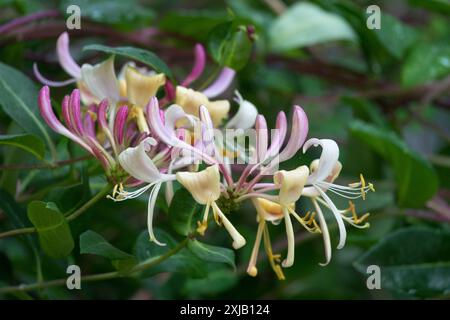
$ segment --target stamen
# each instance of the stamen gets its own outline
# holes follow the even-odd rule
[[[256,237],[254,245],[249,263],[247,270],[247,272],[250,276],[255,277],[257,276],[258,271],[256,267],[259,250],[260,245],[263,231],[264,229],[265,224],[265,220],[264,219],[260,219],[259,223]]]
[[[273,270],[277,276],[278,280],[285,280],[285,276],[284,275],[282,269],[278,263],[279,263],[281,256],[277,254],[278,255],[274,255],[272,249],[269,232],[268,229],[267,225],[265,224],[263,233],[264,243],[265,250],[269,260],[269,262]]]

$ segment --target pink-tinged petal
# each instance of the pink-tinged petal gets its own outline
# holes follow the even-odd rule
[[[86,112],[84,116],[84,120],[83,124],[85,131],[86,134],[94,138],[96,137],[95,126],[95,119],[93,115],[96,114],[97,109],[95,104],[94,104],[89,107],[88,112]]]
[[[121,106],[117,112],[116,115],[114,123],[114,135],[116,142],[120,145],[124,144],[123,143],[124,137],[124,129],[125,125],[128,115],[128,107],[126,106]]]
[[[70,75],[76,79],[81,79],[81,69],[79,65],[75,62],[70,53],[69,46],[69,37],[67,32],[63,32],[59,37],[57,41],[57,51],[58,59],[63,69]]]
[[[285,113],[282,111],[278,113],[276,121],[276,126],[275,131],[271,138],[271,144],[268,151],[268,157],[273,157],[277,155],[282,146],[286,136],[287,130],[287,121]]]
[[[50,91],[48,86],[45,86],[40,90],[39,95],[38,102],[41,115],[45,121],[49,126],[51,128],[56,132],[63,135],[79,144],[88,151],[92,153],[91,148],[81,139],[77,136],[70,132],[67,128],[63,126],[54,113],[51,105],[50,96]]]
[[[107,99],[103,99],[100,103],[98,107],[97,114],[97,119],[99,126],[102,130],[109,130],[107,119],[107,115],[106,117],[108,105],[108,101]]]
[[[92,150],[92,152],[97,159],[101,162],[103,167],[104,167],[105,171],[109,172],[111,168],[115,167],[116,162],[115,161],[112,157],[101,145],[97,140],[97,139],[88,135],[89,136],[85,136],[86,143],[89,145]]]
[[[175,88],[173,84],[170,80],[166,81],[166,82],[164,87],[166,95],[165,96],[162,100],[161,98],[161,105],[164,105],[170,101],[174,100],[175,98],[176,92]]]
[[[151,128],[152,132],[161,140],[167,144],[171,145],[175,142],[174,139],[175,139],[173,130],[166,128],[165,124],[162,120],[160,114],[160,110],[157,98],[152,96],[149,103],[146,108],[147,114],[147,119]]]
[[[319,160],[319,164],[317,169],[308,177],[307,183],[312,184],[316,182],[323,181],[331,174],[338,160],[339,156],[339,148],[337,144],[334,140],[328,139],[323,139],[311,138],[304,144],[303,149],[304,154],[312,145],[316,147],[320,145],[322,148],[322,152]]]
[[[62,114],[64,121],[66,125],[70,131],[76,134],[76,132],[73,123],[70,110],[70,98],[67,94],[63,99],[62,104]]]
[[[308,123],[308,119],[306,114],[302,108],[298,106],[294,106],[292,126],[291,135],[285,147],[282,151],[279,156],[279,161],[281,162],[291,158],[293,156],[294,156],[304,143],[309,130]]]
[[[258,115],[256,118],[255,126],[256,134],[256,148],[257,162],[261,162],[261,161],[265,160],[268,144],[268,134],[267,123],[265,117],[262,115]]]
[[[36,63],[34,63],[33,66],[33,72],[38,81],[48,86],[55,87],[61,87],[66,86],[70,84],[74,83],[78,80],[74,79],[70,79],[63,81],[53,81],[46,78],[41,74]]]
[[[233,80],[235,75],[235,71],[234,70],[227,67],[225,67],[220,74],[216,80],[207,88],[203,91],[203,95],[204,94],[209,98],[213,98],[218,96],[228,89],[228,88],[231,84]]]
[[[82,122],[81,110],[80,101],[80,93],[78,89],[74,89],[70,97],[69,104],[69,111],[71,115],[71,118],[73,122],[73,125],[77,134],[80,136],[84,136],[84,130]]]
[[[195,47],[195,62],[193,67],[190,73],[182,83],[181,85],[185,87],[189,86],[192,82],[196,80],[202,74],[204,70],[206,60],[206,56],[204,48],[201,44],[196,44]]]

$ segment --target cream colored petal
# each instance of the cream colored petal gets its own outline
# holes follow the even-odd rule
[[[281,205],[288,205],[293,203],[297,201],[300,197],[302,193],[303,188],[305,184],[309,174],[309,170],[307,166],[301,166],[296,169],[288,171],[283,170],[275,172],[274,177],[274,183],[280,186],[279,199]]]
[[[229,112],[230,108],[230,104],[229,101],[225,100],[219,100],[217,101],[209,102],[206,106],[210,114],[212,120],[215,127],[218,127],[227,116]]]
[[[208,202],[217,200],[220,196],[220,174],[217,165],[213,165],[200,172],[177,172],[176,177],[177,181],[181,183],[191,194],[194,198],[199,204],[206,205]]]
[[[166,79],[164,74],[145,75],[141,73],[136,69],[128,65],[125,72],[126,85],[126,89],[128,100],[132,103],[142,108],[148,104],[151,97],[155,96],[159,88],[165,84]]]
[[[94,66],[88,64],[84,64],[81,69],[82,79],[87,88],[98,100],[102,100],[106,98],[113,102],[117,102],[119,99],[119,87],[114,68],[114,58],[112,57]]]
[[[176,92],[175,103],[183,108],[186,113],[196,116],[199,114],[199,109],[201,105],[205,105],[205,106],[209,104],[209,100],[205,95],[200,92],[195,91],[181,86],[176,86]]]

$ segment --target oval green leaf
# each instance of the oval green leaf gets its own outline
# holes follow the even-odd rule
[[[268,31],[270,49],[275,52],[280,52],[321,43],[338,40],[355,40],[356,36],[349,24],[341,17],[332,13],[328,12],[313,4],[303,2],[292,5],[271,24]]]
[[[45,154],[45,146],[42,140],[35,135],[27,134],[16,134],[14,135],[0,135],[0,144],[14,146],[22,149],[34,155],[37,159],[42,160]]]
[[[196,230],[197,222],[201,220],[200,211],[201,213],[201,208],[186,189],[180,188],[175,194],[169,208],[169,221],[173,229],[179,234],[186,236],[195,231]]]
[[[48,255],[55,258],[64,258],[70,254],[74,247],[74,243],[70,228],[64,216],[56,207],[53,203],[49,203],[38,201],[33,201],[28,206],[28,217],[36,229],[38,233],[41,246],[44,252]]]
[[[38,107],[38,92],[36,87],[32,81],[20,72],[9,66],[2,63],[0,63],[0,104],[5,112],[25,131],[28,133],[34,134],[46,141],[51,150],[55,149],[54,145],[51,139],[45,123],[39,114]]]
[[[233,250],[227,248],[215,246],[210,245],[202,243],[195,239],[188,241],[188,249],[195,255],[202,260],[209,262],[213,262],[224,263],[229,265],[234,268],[236,267],[235,262],[235,254]]]
[[[409,148],[405,144],[397,135],[384,128],[382,129],[360,121],[355,121],[350,124],[350,130],[351,134],[371,148],[389,162],[393,167],[397,184],[397,194],[399,207],[420,207],[436,193],[438,186],[438,178],[436,173],[432,166],[420,155]]]
[[[376,265],[380,267],[381,279],[381,288],[395,291],[414,296],[423,297],[431,297],[446,293],[450,290],[450,232],[441,230],[436,230],[424,228],[413,227],[397,231],[385,238],[373,247],[355,262],[356,269],[367,276],[367,267],[371,265]]]

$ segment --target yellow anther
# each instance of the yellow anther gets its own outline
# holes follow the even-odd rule
[[[368,185],[370,190],[373,192],[375,192],[375,189],[372,183],[368,183],[370,184]]]
[[[204,222],[197,221],[197,226],[198,226],[196,230],[200,235],[204,236],[205,232],[207,228],[207,222],[204,221]]]
[[[87,112],[92,120],[95,121],[97,120],[97,114],[91,110],[87,110]]]
[[[354,203],[351,201],[349,201],[349,208],[345,210],[352,213],[352,220],[353,220],[355,224],[360,224],[369,217],[370,213],[367,213],[360,217],[357,215]]]
[[[117,192],[118,186],[118,184],[116,184],[113,188],[112,197],[114,198]]]
[[[254,266],[252,267],[248,270],[247,271],[247,272],[250,276],[255,277],[257,276],[258,272],[257,268]]]
[[[362,195],[363,200],[365,200],[365,189],[366,185],[365,180],[362,174],[360,174],[361,188],[360,187],[361,193],[361,197]]]

